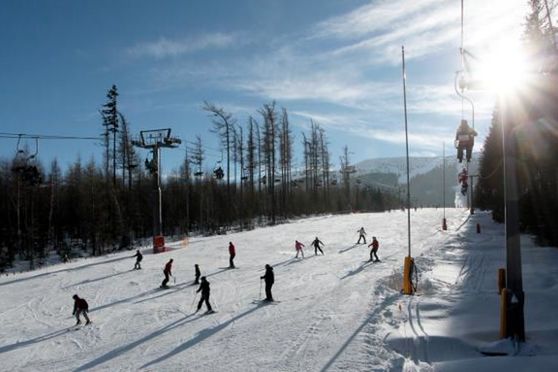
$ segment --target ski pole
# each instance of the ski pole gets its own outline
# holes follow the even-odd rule
[[[194,292],[194,296],[193,300],[191,304],[191,311],[193,311],[194,306],[197,295],[197,292]]]
[[[262,292],[262,280],[260,277],[260,281],[259,296],[259,300],[261,300]]]
[[[173,278],[174,284],[176,284],[176,278],[174,275]]]

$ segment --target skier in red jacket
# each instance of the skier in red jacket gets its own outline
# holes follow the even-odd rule
[[[233,261],[235,257],[236,254],[235,247],[232,242],[229,242],[229,248],[228,246],[229,252],[229,268],[233,269],[235,266]]]
[[[297,240],[295,240],[295,244],[296,254],[295,258],[298,258],[299,252],[302,254],[302,258],[304,258],[303,247],[305,247],[305,245]]]
[[[73,294],[74,304],[73,315],[75,315],[77,320],[76,325],[80,324],[81,322],[80,318],[80,314],[84,314],[83,315],[86,320],[86,325],[90,324],[90,320],[87,314],[88,312],[88,304],[85,299],[81,298],[76,294],[74,296]]]
[[[375,236],[372,239],[372,243],[367,246],[372,248],[370,252],[370,257],[369,261],[372,262],[378,262],[380,261],[377,255],[377,251],[379,247],[379,243]]]
[[[161,286],[161,288],[168,288],[167,284],[169,281],[171,275],[172,277],[172,267],[173,259],[170,259],[167,263],[164,268],[164,272],[165,278],[162,283]]]

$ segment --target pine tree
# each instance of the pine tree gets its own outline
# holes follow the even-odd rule
[[[103,106],[101,112],[105,129],[104,135],[105,139],[105,158],[106,163],[105,167],[107,179],[108,179],[110,172],[110,164],[112,159],[112,179],[113,185],[116,185],[116,136],[119,126],[119,121],[117,105],[117,101],[118,93],[116,85],[112,85],[111,89],[108,91],[106,96],[108,101]],[[110,153],[110,137],[112,134],[112,156]]]

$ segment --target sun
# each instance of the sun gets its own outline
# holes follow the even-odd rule
[[[520,46],[516,44],[504,44],[492,49],[481,58],[477,78],[485,84],[489,90],[502,94],[512,93],[516,92],[527,83],[528,69],[528,65],[525,58],[525,54]]]

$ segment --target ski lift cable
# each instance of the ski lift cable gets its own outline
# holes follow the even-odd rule
[[[14,133],[4,132],[0,132],[0,138],[13,139],[25,139],[58,140],[100,140],[101,136],[97,137],[75,136],[51,135],[34,134]]]
[[[497,165],[496,165],[494,169],[489,175],[480,177],[480,173],[477,177],[477,178],[482,179],[487,179],[493,176],[498,170],[502,165],[503,161],[501,158],[500,160]]]
[[[464,44],[464,0],[461,0],[461,20],[460,18],[461,24],[461,43],[460,47],[461,61],[461,68],[463,72],[464,70],[464,56],[463,52]],[[464,99],[463,95],[459,95],[461,96],[461,119],[464,119]],[[457,80],[457,75],[456,78]]]
[[[456,92],[461,98],[461,119],[463,120],[465,115],[464,112],[464,100],[467,100],[471,105],[472,114],[472,118],[471,125],[474,130],[475,126],[474,122],[475,118],[474,109],[474,105],[471,99],[467,97],[463,94],[464,87],[465,86],[461,87],[461,93],[458,88],[458,79],[460,75],[464,76],[466,71],[465,60],[465,54],[467,53],[464,48],[464,0],[461,0],[461,10],[460,25],[461,33],[460,46],[461,66],[461,70],[456,73],[455,81],[454,84]]]

